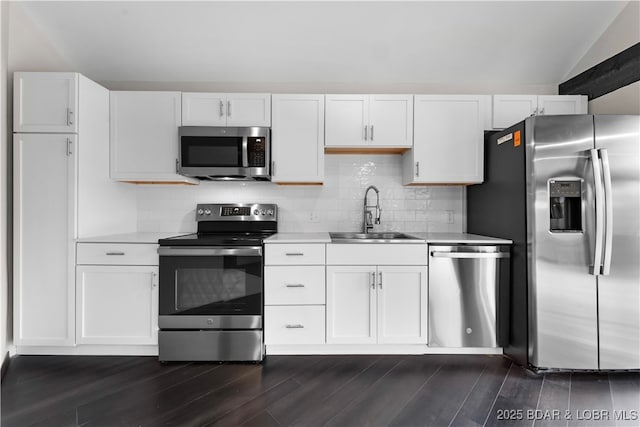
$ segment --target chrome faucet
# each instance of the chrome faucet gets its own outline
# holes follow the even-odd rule
[[[363,208],[363,233],[367,233],[373,229],[374,224],[380,224],[380,220],[381,210],[379,202],[379,191],[374,185],[370,185],[365,191]],[[374,206],[367,205],[367,197],[368,193],[372,188],[376,194],[376,205]],[[373,215],[372,208],[375,208],[376,212],[375,221]]]

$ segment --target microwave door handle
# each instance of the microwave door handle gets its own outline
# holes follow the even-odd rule
[[[242,140],[242,167],[247,168],[249,167],[248,154],[248,139],[245,135]]]

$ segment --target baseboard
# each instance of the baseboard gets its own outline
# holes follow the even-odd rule
[[[3,382],[6,373],[9,367],[10,361],[11,360],[9,352],[6,352],[5,356],[2,362],[2,364],[0,376],[0,383]]]

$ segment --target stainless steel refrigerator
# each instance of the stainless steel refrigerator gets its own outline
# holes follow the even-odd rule
[[[571,116],[533,116],[503,131],[487,134],[485,142],[485,183],[467,188],[468,232],[513,239],[511,269],[508,343],[504,348],[505,353],[519,363],[534,369],[582,369],[587,370],[640,369],[640,116],[575,115]]]

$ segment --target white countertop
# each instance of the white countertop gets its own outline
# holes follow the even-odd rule
[[[414,236],[430,244],[455,244],[459,243],[472,244],[512,244],[511,240],[497,238],[465,233],[451,233],[445,232],[417,233],[409,232],[408,235]],[[298,233],[286,232],[288,233],[278,233],[266,239],[264,243],[331,243],[331,239],[328,232]]]
[[[430,233],[406,233],[414,236],[423,239],[430,244],[457,244],[461,243],[468,244],[512,244],[511,240],[479,235],[466,233],[436,232],[432,232]]]
[[[108,235],[89,237],[77,239],[76,241],[80,243],[152,243],[157,244],[159,239],[181,235],[190,234],[187,232],[131,232],[133,233],[128,233]]]

